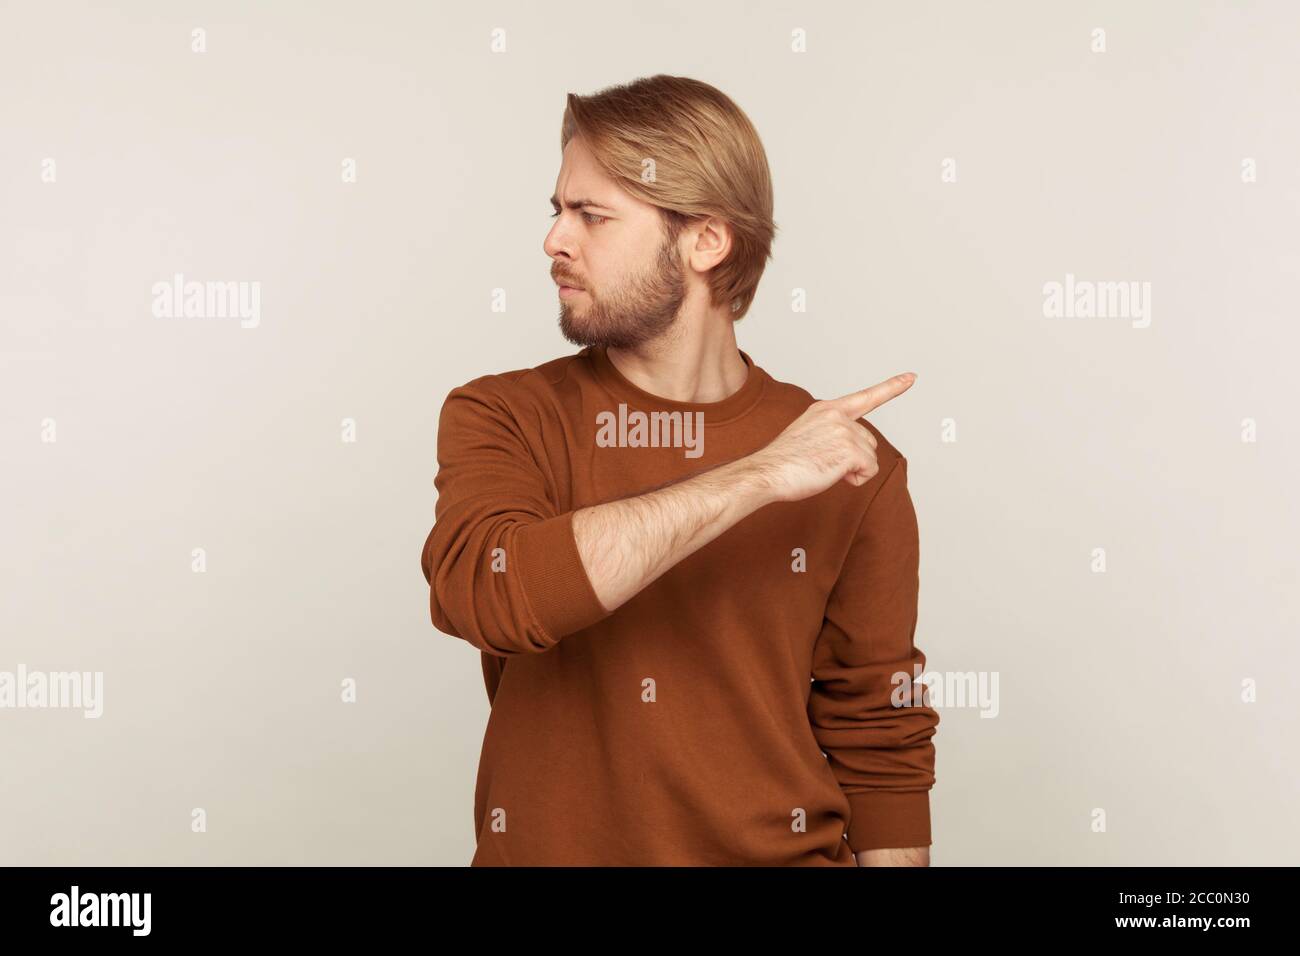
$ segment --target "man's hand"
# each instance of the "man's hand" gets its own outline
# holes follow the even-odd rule
[[[918,847],[865,850],[858,852],[855,857],[857,863],[860,867],[875,866],[893,866],[926,867],[930,866],[930,846]]]
[[[834,399],[815,402],[764,448],[742,460],[761,473],[774,501],[798,501],[822,492],[841,479],[855,486],[861,486],[879,472],[875,437],[858,421],[862,416],[907,390],[917,378],[913,373],[903,373],[874,386]]]

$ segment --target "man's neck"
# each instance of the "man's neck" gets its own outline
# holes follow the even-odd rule
[[[607,356],[621,374],[642,390],[669,400],[696,403],[710,403],[724,400],[741,389],[749,373],[736,343],[733,320],[726,319],[724,324],[710,316],[708,322],[686,327],[680,321],[673,326],[682,330],[675,335],[669,335],[634,349],[607,349]]]

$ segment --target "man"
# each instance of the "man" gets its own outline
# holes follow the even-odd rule
[[[422,555],[434,626],[479,648],[491,709],[475,787],[476,865],[928,865],[936,715],[913,679],[926,662],[913,643],[918,598],[918,531],[902,456],[862,415],[911,387],[909,374],[828,402],[772,378],[735,344],[734,326],[751,304],[774,237],[771,182],[762,144],[745,114],[719,90],[694,80],[659,75],[583,97],[570,94],[562,128],[562,162],[552,199],[556,219],[544,243],[559,294],[561,331],[583,350],[536,367],[477,378],[449,392],[439,417],[436,519]]]

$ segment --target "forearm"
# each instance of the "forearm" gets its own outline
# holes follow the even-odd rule
[[[770,486],[761,467],[746,457],[646,494],[576,510],[572,524],[578,550],[599,601],[610,611],[615,610],[674,565],[714,539],[755,510],[772,501]]]
[[[898,848],[863,850],[856,854],[856,862],[860,867],[875,866],[903,866],[928,867],[930,863],[929,845],[922,847]]]

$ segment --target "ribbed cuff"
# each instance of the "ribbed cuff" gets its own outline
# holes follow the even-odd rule
[[[851,849],[856,853],[864,850],[929,846],[931,842],[929,792],[903,792],[873,791],[847,794],[851,810],[851,818],[846,835]]]
[[[600,603],[580,557],[573,531],[573,510],[560,515],[525,525],[516,532],[514,543],[515,559],[522,588],[535,620],[549,643],[554,644],[567,635],[596,623],[610,613]]]

